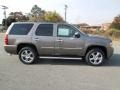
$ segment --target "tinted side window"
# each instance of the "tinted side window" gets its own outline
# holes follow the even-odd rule
[[[27,35],[29,31],[30,31],[33,26],[33,24],[14,24],[9,34],[12,35]]]
[[[53,36],[53,24],[40,24],[37,29],[36,31],[36,35],[41,36]]]

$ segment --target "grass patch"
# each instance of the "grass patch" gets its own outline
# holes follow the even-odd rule
[[[104,31],[102,30],[98,31],[84,30],[82,31],[88,34],[91,34],[104,36],[109,37],[109,38],[117,40],[120,39],[120,30],[116,29],[111,29]]]

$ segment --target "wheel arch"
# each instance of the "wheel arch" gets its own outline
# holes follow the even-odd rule
[[[95,45],[91,45],[93,46],[88,46],[86,50],[85,55],[86,55],[88,51],[92,49],[97,48],[101,49],[104,53],[105,54],[105,58],[107,58],[107,50],[105,46]]]
[[[38,55],[38,53],[37,49],[35,45],[31,43],[21,43],[17,45],[17,54],[18,54],[20,50],[24,47],[30,47],[34,49],[35,49],[35,50],[37,53]]]

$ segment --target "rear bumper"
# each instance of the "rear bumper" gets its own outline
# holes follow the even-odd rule
[[[7,53],[13,54],[17,54],[17,47],[14,45],[4,45],[4,48]]]
[[[107,57],[108,59],[113,55],[114,49],[113,47],[109,46],[107,48]]]

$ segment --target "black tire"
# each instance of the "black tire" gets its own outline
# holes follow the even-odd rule
[[[87,64],[92,66],[99,66],[102,65],[105,62],[105,53],[100,49],[99,48],[94,48],[88,51],[87,54],[86,53],[85,60]],[[93,57],[94,54],[97,54],[97,52],[101,54],[98,57],[95,57],[95,58]],[[92,60],[92,56],[94,59]],[[93,53],[95,53],[93,54]],[[99,59],[98,59],[99,58]],[[91,59],[91,60],[90,60]],[[96,62],[96,63],[95,62]],[[98,62],[98,63],[97,62]]]
[[[19,51],[18,55],[19,53],[19,58],[22,63],[27,64],[32,64],[36,62],[37,60],[38,54],[37,53],[33,48],[29,47],[24,47]],[[27,51],[28,54],[26,54]],[[26,59],[26,60],[25,61],[25,59]]]

